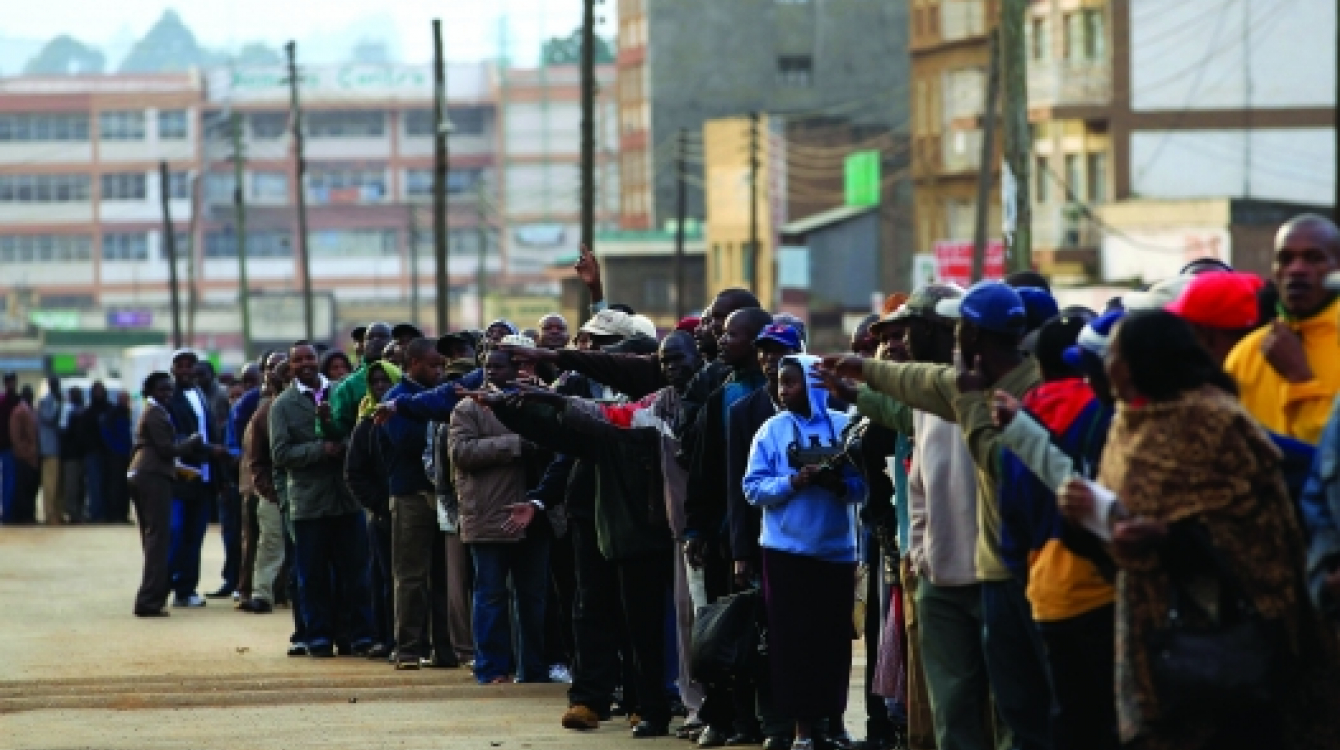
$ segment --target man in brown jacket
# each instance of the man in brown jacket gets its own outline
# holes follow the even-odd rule
[[[20,393],[20,399],[11,414],[8,427],[14,456],[15,480],[14,497],[5,520],[6,523],[36,523],[35,501],[39,483],[40,465],[37,420],[32,408],[33,394],[32,386],[24,386]]]
[[[527,500],[527,460],[539,453],[539,448],[507,429],[489,409],[467,398],[455,407],[448,432],[448,445],[459,502],[461,540],[470,548],[476,571],[473,611],[476,679],[482,684],[506,682],[515,665],[518,682],[549,682],[544,656],[544,612],[551,533],[542,514],[513,514],[516,509],[529,503],[544,511],[537,500]],[[496,349],[489,354],[484,367],[489,390],[514,389],[518,371],[511,352]],[[510,597],[516,609],[518,658],[513,660],[508,585],[509,575],[512,583]],[[517,522],[518,515],[534,517],[535,523]]]
[[[278,352],[271,354],[265,363],[264,387],[261,400],[244,433],[242,463],[245,470],[242,480],[259,499],[255,508],[258,531],[255,547],[251,597],[239,603],[238,609],[255,614],[271,613],[275,602],[274,587],[284,559],[284,524],[275,480],[268,425],[269,415],[274,398],[286,387],[290,377],[286,354]]]

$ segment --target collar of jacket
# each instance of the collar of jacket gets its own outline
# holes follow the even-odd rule
[[[1276,304],[1281,319],[1288,323],[1296,332],[1303,333],[1317,331],[1327,331],[1334,330],[1337,324],[1337,318],[1340,314],[1340,294],[1333,293],[1326,304],[1310,316],[1296,318],[1291,316],[1282,304]]]

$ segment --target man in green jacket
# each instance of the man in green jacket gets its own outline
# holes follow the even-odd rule
[[[1000,451],[1004,448],[999,429],[992,422],[990,392],[998,389],[1020,399],[1043,381],[1037,363],[1019,352],[1028,314],[1020,294],[1003,282],[983,281],[973,286],[963,298],[940,301],[935,313],[958,321],[956,333],[960,366],[917,363],[905,364],[843,356],[825,356],[821,367],[840,376],[863,379],[869,387],[910,407],[959,424],[977,467],[979,532],[974,561],[982,587],[983,636],[988,672],[997,704],[1019,750],[1049,750],[1052,746],[1052,697],[1042,649],[1022,583],[1013,579],[1001,560],[999,551],[1001,525],[998,498]]]
[[[392,341],[391,328],[387,323],[377,322],[369,324],[364,332],[361,344],[362,353],[358,368],[335,387],[329,402],[330,421],[318,425],[318,434],[322,437],[335,441],[347,440],[357,422],[358,408],[367,391],[365,371],[369,363],[380,360],[386,347]]]
[[[348,614],[349,644],[353,655],[365,655],[372,644],[372,626],[368,586],[367,535],[361,509],[343,482],[344,444],[317,436],[317,408],[328,400],[332,386],[319,371],[316,349],[308,342],[297,342],[290,350],[291,386],[274,400],[268,419],[271,453],[276,468],[287,470],[287,495],[293,530],[299,595],[303,609],[308,652],[312,657],[334,657],[336,607]]]

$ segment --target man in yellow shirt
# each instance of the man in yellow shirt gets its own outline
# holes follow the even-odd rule
[[[1330,220],[1318,215],[1306,214],[1290,220],[1278,230],[1275,243],[1274,279],[1280,295],[1280,318],[1247,336],[1231,351],[1223,367],[1237,382],[1245,408],[1264,426],[1273,431],[1315,445],[1319,440],[1340,385],[1340,300],[1327,283],[1327,276],[1340,267],[1340,229]]]

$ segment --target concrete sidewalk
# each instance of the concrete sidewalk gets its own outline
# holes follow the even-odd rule
[[[262,617],[235,612],[230,602],[212,600],[205,609],[173,610],[170,618],[143,620],[130,615],[141,563],[137,530],[131,526],[0,527],[0,698],[0,749],[66,750],[83,748],[139,750],[153,748],[341,748],[470,749],[624,747],[632,743],[626,723],[616,719],[597,732],[580,734],[560,729],[558,719],[566,706],[565,685],[478,686],[466,670],[395,671],[384,663],[350,658],[319,660],[284,656],[292,619],[287,609]],[[206,539],[201,591],[217,588],[223,552],[215,526]],[[865,716],[855,692],[848,727],[859,737]],[[688,743],[668,739],[636,742],[639,746],[688,749]]]

